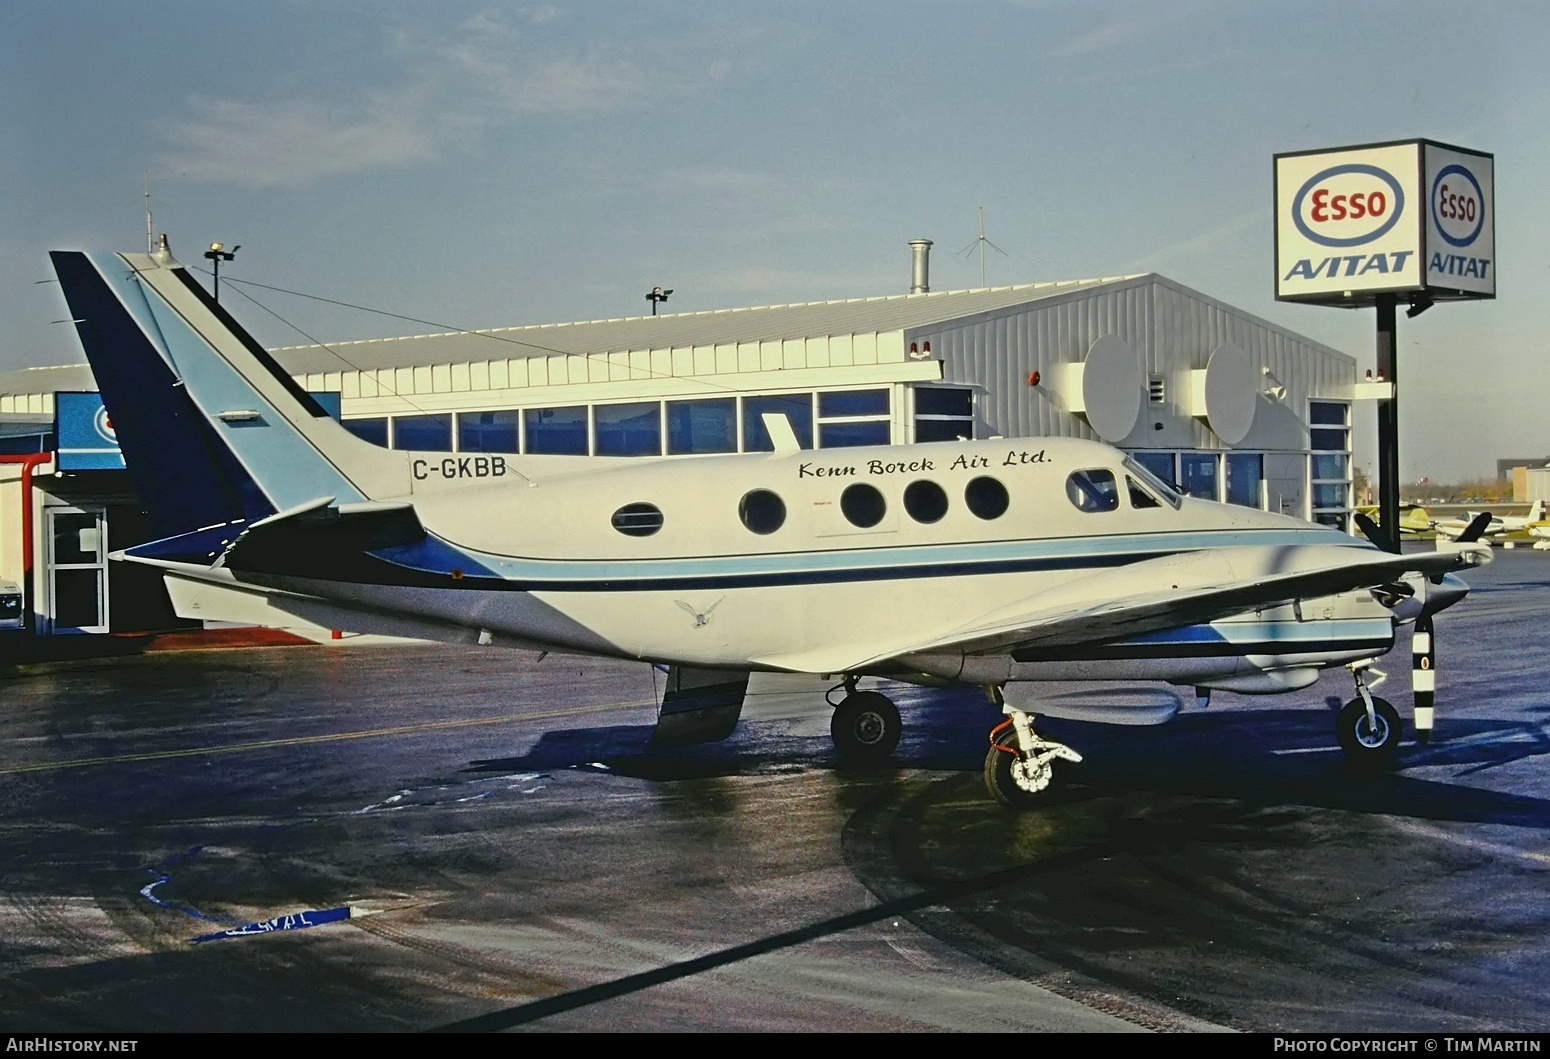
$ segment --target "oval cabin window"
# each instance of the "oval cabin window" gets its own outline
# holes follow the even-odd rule
[[[626,535],[640,537],[649,536],[659,531],[663,524],[663,514],[655,505],[645,502],[628,504],[617,510],[612,517],[612,525],[618,531]]]
[[[905,490],[903,498],[905,509],[915,521],[926,524],[935,523],[945,516],[948,508],[948,499],[944,490],[934,482],[926,480],[912,482]]]
[[[780,529],[786,519],[786,509],[784,503],[778,495],[768,490],[758,489],[744,495],[739,504],[739,517],[745,527],[756,534],[767,535]]]
[[[855,484],[846,488],[841,496],[841,511],[845,518],[853,525],[859,528],[870,528],[879,524],[886,513],[886,502],[883,496],[875,487],[865,484]]]
[[[965,488],[965,503],[973,514],[982,520],[992,520],[998,518],[1007,511],[1009,504],[1009,496],[1005,487],[999,480],[988,477],[979,477],[970,481]]]

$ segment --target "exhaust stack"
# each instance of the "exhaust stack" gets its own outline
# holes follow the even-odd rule
[[[933,241],[921,238],[912,240],[909,244],[912,250],[912,278],[910,294],[929,293],[929,252]]]

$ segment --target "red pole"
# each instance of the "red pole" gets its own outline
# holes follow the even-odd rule
[[[20,481],[21,491],[22,556],[24,606],[24,622],[29,631],[35,631],[33,571],[34,539],[32,494],[34,468],[55,458],[51,451],[27,454],[0,454],[0,464],[20,464],[22,468]]]

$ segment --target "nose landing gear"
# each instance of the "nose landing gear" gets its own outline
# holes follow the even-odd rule
[[[1053,763],[1057,759],[1078,763],[1083,760],[1080,754],[1064,744],[1044,739],[1034,731],[1030,714],[1004,705],[998,688],[986,688],[993,700],[1001,704],[1008,717],[990,733],[990,747],[984,766],[984,777],[987,788],[998,804],[1010,808],[1024,808],[1033,804],[1041,793],[1049,788],[1056,779]]]

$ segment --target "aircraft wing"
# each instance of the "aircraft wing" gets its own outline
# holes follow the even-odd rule
[[[1234,615],[1397,582],[1406,574],[1436,576],[1491,561],[1488,544],[1452,545],[1440,551],[1399,555],[1359,546],[1323,545],[1230,547],[1175,554],[1107,569],[1066,583],[964,624],[942,628],[911,643],[838,645],[756,660],[759,664],[808,672],[860,672],[914,656],[947,652],[974,655],[1015,652],[1057,658],[1066,650],[1214,621]]]

